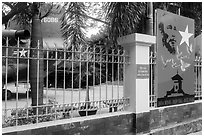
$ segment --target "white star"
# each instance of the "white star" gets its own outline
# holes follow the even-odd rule
[[[189,39],[192,35],[193,37],[193,33],[189,33],[188,30],[188,26],[187,24],[185,31],[186,32],[180,31],[178,32],[181,34],[182,38],[180,44],[180,45],[184,43],[185,41],[188,47],[189,47]]]
[[[20,57],[23,57],[21,56],[25,57],[26,55],[24,54],[28,52],[23,49],[23,50],[18,52],[20,52]]]

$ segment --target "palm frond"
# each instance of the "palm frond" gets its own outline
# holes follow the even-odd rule
[[[84,30],[85,26],[85,14],[86,16],[85,9],[86,11],[84,3],[80,2],[72,2],[68,3],[65,3],[64,9],[65,7],[65,11],[61,19],[61,26],[62,36],[64,39],[69,41],[71,46],[73,46],[78,49],[79,45],[86,45],[86,41],[85,38],[86,38]]]
[[[110,23],[109,30],[109,36],[113,41],[113,43],[117,43],[117,38],[122,36],[137,32],[137,26],[140,20],[141,15],[143,15],[145,10],[145,4],[140,2],[109,2],[105,4],[106,18]]]

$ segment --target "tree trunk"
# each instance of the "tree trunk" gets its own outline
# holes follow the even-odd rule
[[[146,34],[153,35],[154,31],[153,24],[153,3],[151,2],[147,2],[147,21],[146,25],[147,23],[146,28]]]
[[[31,88],[32,102],[32,106],[38,106],[43,104],[43,88],[44,70],[44,66],[42,58],[43,58],[43,45],[41,27],[41,22],[39,18],[39,14],[37,4],[39,4],[34,2],[33,5],[33,11],[32,24],[31,43],[31,48],[35,48],[33,49],[31,49],[30,56],[30,57],[35,58],[30,60],[30,78]],[[36,111],[38,109],[34,109],[34,114]],[[42,59],[38,59],[39,58],[40,58]],[[39,110],[38,112],[40,112]]]

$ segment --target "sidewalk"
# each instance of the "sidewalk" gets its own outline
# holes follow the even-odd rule
[[[186,134],[189,135],[202,135],[202,131],[198,131],[200,132],[190,133],[192,134]]]

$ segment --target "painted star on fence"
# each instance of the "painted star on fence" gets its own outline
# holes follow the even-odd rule
[[[25,53],[27,53],[27,51],[23,49],[24,50],[19,51],[20,53],[20,57],[26,57]]]

